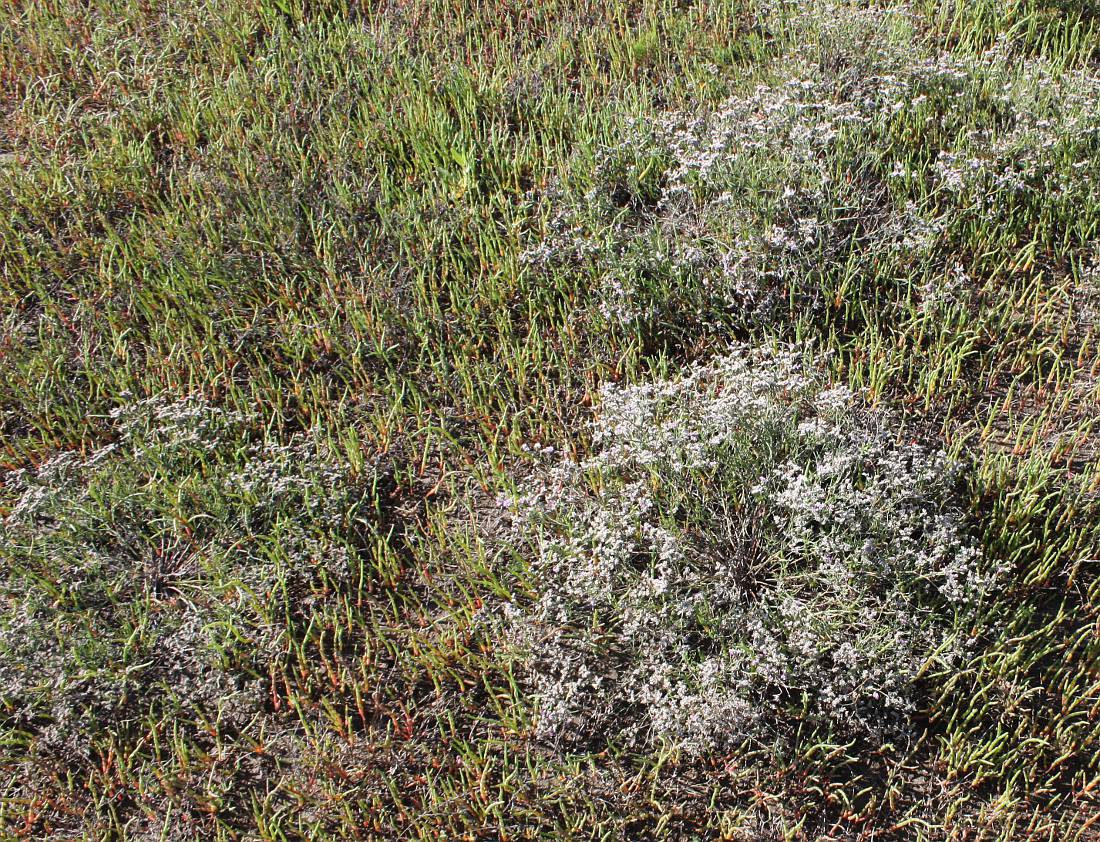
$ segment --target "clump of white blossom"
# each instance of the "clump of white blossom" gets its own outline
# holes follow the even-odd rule
[[[348,589],[361,579],[352,559],[359,533],[369,528],[372,478],[351,479],[347,467],[313,430],[279,441],[265,437],[262,418],[225,410],[203,398],[154,398],[129,403],[111,414],[110,442],[84,452],[62,451],[37,466],[2,474],[6,513],[0,519],[0,556],[5,573],[0,598],[0,701],[7,712],[7,724],[33,735],[31,756],[55,765],[86,761],[103,735],[142,716],[181,714],[180,725],[206,721],[232,731],[248,728],[264,713],[265,679],[271,665],[287,655],[287,632],[324,595]]]
[[[976,287],[944,292],[938,279],[959,280],[956,243],[976,225],[1005,229],[1025,245],[1045,218],[1073,218],[1075,208],[1088,206],[1100,168],[1100,79],[1088,71],[1055,70],[1043,61],[1019,55],[1005,38],[979,55],[951,55],[924,38],[904,7],[887,9],[816,3],[783,16],[799,46],[777,63],[777,81],[740,93],[709,112],[668,112],[633,121],[618,143],[601,151],[593,185],[582,195],[549,197],[549,222],[523,255],[528,269],[541,272],[584,272],[594,277],[595,310],[606,322],[671,334],[718,325],[753,327],[798,315],[826,313],[846,291],[914,279],[912,301],[927,313],[953,298],[963,305]]]
[[[800,349],[762,350],[738,346],[725,355],[664,382],[604,388],[594,424],[592,456],[547,467],[520,495],[503,501],[513,515],[512,541],[529,559],[534,597],[503,609],[504,627],[526,654],[524,672],[539,702],[539,735],[574,747],[611,739],[636,744],[671,743],[692,754],[727,749],[749,740],[773,740],[797,720],[813,722],[837,734],[884,741],[906,731],[924,699],[921,678],[953,665],[966,646],[968,624],[991,584],[980,550],[968,533],[956,466],[941,453],[898,438],[889,416],[869,409],[845,387],[829,387]]]

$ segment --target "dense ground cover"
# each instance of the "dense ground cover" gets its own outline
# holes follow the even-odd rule
[[[16,838],[1093,839],[1100,831],[1100,379],[1100,8],[1051,0],[881,2],[520,2],[226,0],[189,4],[52,0],[5,7],[0,26],[0,695],[0,836]]]

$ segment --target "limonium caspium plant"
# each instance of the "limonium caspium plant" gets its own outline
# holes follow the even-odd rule
[[[535,595],[505,607],[505,625],[526,654],[525,672],[540,705],[539,732],[547,739],[578,747],[609,739],[634,744],[673,744],[690,753],[714,751],[782,735],[795,720],[814,723],[835,734],[881,742],[912,730],[911,717],[922,708],[922,677],[948,668],[965,651],[969,622],[990,585],[981,552],[966,531],[955,466],[943,453],[899,440],[887,414],[869,409],[845,387],[829,388],[800,350],[735,349],[665,382],[604,388],[593,432],[592,456],[548,467],[520,496],[503,501],[512,509],[515,549],[529,555]]]
[[[993,224],[1019,249],[1036,238],[1088,259],[1094,222],[1074,210],[1087,207],[1097,170],[1100,82],[1088,72],[1054,74],[1044,62],[1019,57],[1004,39],[982,53],[963,57],[935,51],[923,41],[904,10],[849,10],[795,16],[805,46],[785,57],[770,80],[707,111],[672,111],[634,121],[618,142],[597,152],[594,184],[581,196],[548,190],[541,198],[548,208],[545,228],[522,256],[531,271],[551,273],[588,272],[599,276],[595,308],[601,322],[640,331],[646,342],[668,345],[706,329],[734,327],[739,333],[783,324],[792,314],[824,317],[847,296],[882,291],[924,313],[971,305],[981,289],[954,255],[978,224]],[[1036,224],[1038,206],[1048,209]]]
[[[109,753],[112,746],[139,723],[173,719],[176,732],[201,745],[213,744],[213,734],[247,734],[276,741],[281,733],[273,723],[272,669],[311,655],[288,644],[310,616],[363,583],[358,553],[372,526],[375,475],[368,469],[357,477],[314,430],[280,442],[265,438],[262,418],[224,410],[199,396],[175,400],[158,397],[130,403],[111,413],[111,441],[88,452],[61,452],[38,466],[4,475],[8,509],[0,524],[4,589],[0,593],[0,712],[7,727],[27,742],[22,762],[28,797],[36,784]],[[242,762],[223,751],[210,769],[207,789],[231,794]]]

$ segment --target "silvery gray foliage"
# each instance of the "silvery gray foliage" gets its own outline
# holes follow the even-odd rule
[[[354,579],[350,546],[363,522],[370,486],[348,480],[346,467],[313,431],[276,443],[257,434],[262,419],[224,410],[201,398],[138,400],[112,413],[112,441],[87,453],[61,452],[33,469],[8,472],[3,478],[8,513],[0,521],[0,556],[6,588],[0,594],[0,696],[9,724],[34,734],[34,754],[70,762],[89,757],[97,735],[154,709],[161,715],[175,709],[224,729],[244,729],[262,713],[265,694],[258,677],[285,652],[286,625],[305,615],[318,594],[348,586]]]
[[[888,415],[870,411],[844,387],[828,388],[798,350],[767,351],[739,346],[726,355],[665,382],[604,388],[593,430],[593,454],[585,460],[548,466],[523,494],[503,501],[514,515],[512,541],[529,556],[535,598],[505,607],[503,625],[526,654],[524,673],[539,701],[540,736],[574,746],[615,738],[634,744],[672,743],[693,754],[728,748],[748,739],[771,739],[796,718],[807,718],[840,734],[884,741],[906,730],[922,699],[919,677],[952,664],[964,649],[966,624],[990,585],[979,550],[967,533],[956,488],[958,467],[940,453],[895,440]]]
[[[799,47],[776,64],[776,81],[729,98],[722,106],[705,113],[673,111],[636,120],[625,127],[620,142],[600,151],[594,187],[583,196],[550,195],[547,227],[522,255],[527,268],[545,273],[587,270],[598,277],[596,311],[611,324],[660,326],[726,324],[750,327],[786,318],[791,306],[800,314],[828,309],[829,276],[878,268],[885,277],[905,278],[915,266],[932,278],[912,291],[919,308],[929,311],[976,293],[974,286],[952,292],[941,289],[937,274],[950,285],[960,277],[953,262],[940,262],[951,250],[952,227],[962,230],[976,218],[1010,228],[1033,216],[1033,207],[1070,208],[1086,205],[1096,177],[1100,134],[1100,77],[1083,71],[1054,72],[1047,63],[1019,56],[1004,38],[981,55],[959,56],[936,52],[922,40],[905,10],[815,3],[781,15],[796,32]]]

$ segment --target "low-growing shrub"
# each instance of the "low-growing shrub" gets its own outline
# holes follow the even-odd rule
[[[1053,271],[1064,271],[1063,260],[1084,254],[1098,222],[1092,204],[1100,126],[1095,105],[1100,84],[1094,75],[1023,58],[1008,39],[977,55],[951,55],[918,34],[904,10],[831,8],[826,13],[816,6],[794,19],[800,46],[775,64],[772,79],[707,110],[671,111],[625,122],[617,142],[597,151],[590,181],[543,195],[548,223],[528,244],[521,260],[530,272],[591,276],[592,316],[599,324],[634,335],[645,352],[677,352],[705,334],[739,338],[783,330],[802,318],[852,333],[870,313],[888,321],[915,310],[933,310],[949,297],[965,309],[982,295],[983,276],[1027,248],[1036,249]],[[974,279],[960,287],[958,264]]]
[[[110,745],[125,747],[136,739],[135,754],[149,745],[137,736],[171,721],[174,731],[200,743],[250,730],[271,708],[273,674],[307,653],[292,646],[312,620],[318,601],[332,601],[365,585],[360,555],[375,516],[375,474],[355,477],[317,433],[302,434],[285,443],[266,440],[262,419],[227,412],[202,399],[167,400],[154,397],[114,412],[111,442],[86,453],[62,452],[35,468],[4,474],[5,515],[0,520],[0,731],[27,748],[19,760],[34,767],[27,780],[64,770],[86,771]]]
[[[503,606],[504,626],[526,653],[524,672],[540,703],[540,735],[573,748],[620,741],[633,745],[671,743],[691,753],[725,750],[751,740],[772,740],[802,721],[834,734],[879,742],[911,731],[923,697],[923,679],[954,664],[966,647],[970,622],[990,584],[980,550],[968,534],[958,493],[958,469],[943,453],[898,440],[889,415],[866,407],[844,387],[829,388],[798,350],[737,349],[663,383],[605,388],[594,427],[592,457],[545,468],[531,487],[505,502],[513,512],[512,546],[529,557],[533,597]]]

